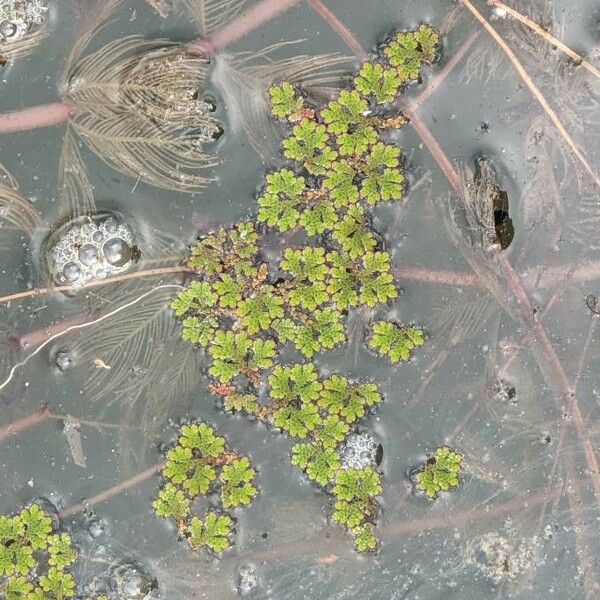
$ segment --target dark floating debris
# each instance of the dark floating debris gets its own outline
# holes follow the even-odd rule
[[[592,313],[596,314],[600,314],[600,303],[597,296],[590,294],[585,298],[585,303],[587,307]]]
[[[510,246],[514,237],[514,225],[509,213],[509,201],[507,192],[501,189],[496,182],[496,176],[494,168],[490,160],[484,157],[480,157],[477,162],[477,170],[475,176],[475,182],[485,191],[488,201],[492,205],[488,209],[493,210],[493,220],[495,232],[495,238],[494,242],[499,245],[501,250],[504,250]]]

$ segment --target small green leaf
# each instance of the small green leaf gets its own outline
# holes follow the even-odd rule
[[[441,491],[447,491],[457,487],[460,483],[459,476],[461,471],[463,456],[447,447],[442,447],[437,449],[435,454],[430,458],[422,471],[416,474],[415,478],[417,482],[417,486],[431,498],[436,498]]]
[[[278,85],[274,85],[269,89],[269,93],[272,107],[271,112],[277,118],[284,119],[288,119],[298,114],[302,111],[304,104],[302,98],[298,96],[294,88],[290,83],[285,82]]]
[[[6,594],[6,600],[32,600],[30,595],[33,591],[33,585],[23,577],[12,577],[7,581],[5,590]]]
[[[397,95],[402,82],[398,73],[395,69],[386,69],[380,64],[368,62],[364,64],[355,80],[355,87],[364,96],[369,97],[373,97],[378,104],[391,103]]]
[[[300,217],[299,223],[306,231],[309,236],[314,236],[332,230],[338,219],[337,213],[332,205],[327,202],[322,202],[311,208],[306,208]]]
[[[48,537],[52,530],[52,520],[37,504],[33,504],[21,512],[18,517],[24,528],[24,536],[34,550],[41,550],[46,548]]]
[[[58,570],[62,571],[72,565],[76,560],[78,555],[76,550],[72,547],[72,541],[70,535],[64,533],[58,534],[49,537],[48,557],[48,564]]]
[[[243,283],[236,281],[230,274],[224,274],[214,283],[214,289],[218,297],[219,305],[223,308],[236,308],[241,301],[244,287]]]
[[[369,342],[369,346],[374,349],[381,355],[388,356],[391,362],[395,363],[408,360],[413,349],[424,344],[424,338],[423,331],[417,328],[408,326],[400,326],[391,322],[379,321],[373,325],[373,334]]]
[[[39,579],[39,584],[41,589],[48,594],[48,600],[60,600],[73,597],[75,594],[75,588],[76,584],[74,578],[70,573],[66,573],[52,566],[46,575],[42,575]]]
[[[360,552],[375,551],[378,545],[377,539],[373,532],[373,525],[370,523],[365,523],[367,524],[351,529],[354,540],[355,548]]]
[[[227,395],[224,399],[224,410],[232,412],[244,412],[248,414],[256,414],[258,410],[258,398],[253,394],[247,394],[235,393]]]
[[[348,212],[344,219],[337,223],[334,230],[333,237],[342,247],[345,252],[352,258],[357,258],[362,255],[373,250],[376,246],[377,242],[370,228],[364,210],[360,207],[354,206],[349,208]]]
[[[258,220],[272,227],[277,227],[282,233],[297,226],[300,213],[298,209],[302,201],[302,196],[305,190],[305,179],[296,175],[288,169],[283,169],[277,172],[267,175],[267,182],[264,193],[259,197],[258,202],[259,207]]]
[[[215,481],[217,476],[213,467],[206,464],[197,464],[188,478],[182,484],[192,498],[196,496],[206,494],[209,490],[213,481]]]
[[[323,121],[327,124],[329,131],[337,135],[345,133],[365,123],[365,113],[368,109],[368,104],[356,91],[342,90],[337,100],[332,101],[322,112]]]
[[[223,483],[221,490],[221,497],[224,508],[234,507],[251,504],[250,503],[258,491],[252,483],[256,474],[255,470],[251,466],[247,457],[242,457],[235,460],[231,463],[223,467],[220,478]]]
[[[188,478],[188,474],[194,467],[194,461],[191,448],[187,448],[180,446],[176,446],[167,453],[165,466],[162,473],[175,484],[181,484]]]
[[[203,521],[196,517],[191,519],[188,531],[190,536],[188,537],[191,548],[206,547],[215,552],[219,553],[229,548],[231,545],[229,538],[233,532],[233,520],[227,515],[219,515],[212,511],[207,514],[205,521]]]
[[[286,406],[274,412],[273,425],[287,432],[292,436],[301,438],[306,437],[309,432],[313,431],[321,419],[316,406],[308,403],[304,403],[298,408],[291,406]]]
[[[159,492],[158,497],[154,500],[153,505],[154,510],[157,516],[167,518],[172,517],[178,520],[183,519],[189,515],[191,502],[185,495],[184,492],[171,483],[167,483]]]
[[[368,508],[363,502],[357,501],[349,502],[340,500],[335,502],[333,516],[333,520],[352,529],[360,525],[365,519],[365,513]]]
[[[254,296],[246,299],[241,302],[238,308],[238,312],[241,318],[242,326],[252,335],[269,329],[273,321],[284,316],[284,312],[282,306],[284,301],[282,297],[275,295],[273,287],[265,286],[256,291]]]
[[[305,403],[309,403],[318,399],[323,385],[319,381],[315,366],[311,363],[306,364],[299,364],[288,366],[276,366],[269,377],[270,395],[274,399],[287,401],[286,403],[298,402]]]
[[[404,176],[399,167],[399,159],[400,149],[396,146],[380,143],[376,143],[365,158],[364,178],[361,187],[360,194],[369,204],[373,205],[381,201],[397,200],[402,198],[404,191]]]
[[[349,430],[349,424],[332,415],[324,419],[319,425],[314,434],[316,440],[322,444],[325,448],[333,450],[346,436]]]
[[[214,429],[205,423],[195,423],[182,426],[179,440],[179,444],[184,448],[188,448],[195,452],[199,453],[201,457],[215,458],[224,452],[225,446],[225,442],[224,438],[215,435]]]
[[[186,313],[192,311],[203,311],[216,305],[217,297],[212,290],[210,284],[206,282],[194,281],[187,289],[180,293],[176,299],[170,304],[177,317],[181,317]]]
[[[305,471],[310,480],[322,486],[326,485],[335,478],[335,474],[339,468],[340,464],[340,459],[338,454],[333,450],[314,443],[303,443],[295,445],[292,449],[292,464],[299,467]]]
[[[326,410],[330,415],[339,415],[349,424],[353,423],[364,416],[366,412],[366,408],[372,406],[381,402],[382,398],[376,385],[371,383],[350,385],[347,379],[338,375],[334,375],[323,381],[323,391],[318,402],[319,407]]]
[[[337,152],[331,148],[328,144],[330,140],[325,126],[317,124],[309,119],[303,119],[298,125],[294,127],[293,136],[283,141],[284,155],[288,158],[296,161],[302,164],[306,168],[308,172],[314,175],[324,175],[337,157]]]
[[[361,501],[366,501],[382,493],[382,491],[380,475],[371,468],[368,467],[363,469],[343,469],[339,471],[333,490],[336,499],[351,502],[356,500]]]
[[[334,163],[331,169],[326,175],[323,182],[323,187],[328,190],[333,201],[335,208],[341,208],[357,203],[359,196],[359,190],[356,182],[357,178],[357,171],[345,160],[339,160]]]
[[[196,317],[187,317],[183,322],[182,338],[187,341],[205,347],[208,345],[213,338],[218,325],[217,319],[213,317],[206,317],[202,318]]]

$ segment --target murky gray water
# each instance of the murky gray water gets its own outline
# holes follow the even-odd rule
[[[528,325],[503,275],[490,275],[492,294],[481,283],[473,285],[472,266],[449,236],[443,219],[452,189],[414,126],[392,135],[403,150],[410,191],[404,202],[376,209],[375,224],[399,269],[402,294],[387,316],[423,326],[429,339],[409,363],[394,367],[370,354],[362,344],[367,313],[350,319],[351,345],[316,358],[322,368],[376,381],[386,400],[363,424],[382,441],[384,486],[377,529],[382,541],[378,554],[358,556],[343,528],[327,520],[330,499],[289,464],[290,439],[244,418],[225,414],[207,388],[203,357],[179,340],[179,324],[165,308],[175,292],[161,289],[138,309],[57,339],[32,358],[0,393],[0,511],[10,513],[37,498],[47,498],[69,514],[62,521],[82,551],[76,574],[91,593],[120,562],[133,562],[156,581],[162,599],[235,598],[247,586],[249,598],[307,599],[599,598],[597,473],[590,468],[590,454],[598,454],[597,316],[585,306],[585,296],[598,294],[598,190],[498,46],[465,9],[450,1],[327,0],[326,5],[369,51],[395,28],[409,29],[424,21],[444,32],[442,58],[404,96],[409,105],[428,89],[473,33],[479,33],[459,63],[418,109],[418,116],[459,172],[483,155],[493,162],[500,187],[507,192],[516,236],[503,255],[522,276],[536,314]],[[212,146],[220,162],[211,172],[216,180],[201,193],[184,194],[153,187],[117,172],[81,144],[98,211],[117,211],[130,221],[142,253],[135,270],[182,265],[188,244],[199,234],[256,214],[256,193],[267,165],[278,161],[266,140],[263,160],[231,113],[234,103],[215,76],[205,95],[213,99],[225,134]],[[234,448],[251,457],[258,470],[259,497],[238,515],[235,547],[217,559],[181,543],[168,521],[154,517],[151,506],[160,478],[151,475],[90,508],[87,516],[67,509],[145,471],[162,460],[161,448],[175,439],[179,422],[193,417],[212,423]],[[58,192],[59,159],[64,125],[0,136],[0,161],[19,183],[22,195],[41,213],[41,223],[30,239],[19,230],[0,226],[0,297],[48,284],[42,253],[47,235],[68,216]],[[89,321],[157,285],[182,282],[177,273],[97,287],[69,295],[54,292],[0,304],[0,324],[3,334],[0,379],[63,324]],[[490,21],[508,42],[591,165],[599,173],[600,81],[506,18]],[[0,112],[56,101],[64,62],[86,20],[87,2],[50,1],[52,31],[35,52],[0,71]],[[351,51],[307,2],[300,2],[224,51],[256,53],[277,42],[306,39],[279,49],[277,57]],[[554,34],[597,66],[600,62],[599,16],[597,1],[511,2],[535,19],[541,14]],[[127,0],[91,47],[131,34],[189,42],[198,35],[184,13],[161,19],[143,0]],[[413,494],[409,474],[432,450],[446,443],[464,454],[466,467],[460,487],[433,502]],[[62,427],[67,414],[80,422],[86,467],[75,465]],[[562,364],[572,396],[562,394],[540,333],[531,323],[542,323]],[[24,418],[47,406],[54,416],[21,426]],[[142,343],[131,341],[150,317],[157,323]],[[437,272],[460,272],[451,284],[435,282]],[[492,9],[480,1],[476,5],[488,19]],[[516,388],[515,396],[498,392],[502,385]],[[485,280],[485,264],[476,274]]]

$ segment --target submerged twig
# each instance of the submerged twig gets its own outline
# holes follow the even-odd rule
[[[171,267],[164,267],[140,271],[136,271],[108,278],[92,281],[83,286],[76,288],[71,285],[66,285],[37,288],[14,293],[6,296],[0,297],[0,304],[5,304],[17,300],[26,298],[35,297],[56,292],[72,292],[107,285],[113,283],[126,281],[146,277],[153,277],[170,274],[192,273],[192,270],[184,266],[173,266]]]
[[[368,54],[356,39],[352,33],[337,17],[321,0],[307,0],[309,5],[321,16],[330,27],[347,45],[362,62],[368,60]]]
[[[531,29],[552,45],[564,53],[576,62],[576,64],[581,66],[600,80],[600,70],[590,63],[582,56],[570,48],[546,29],[525,15],[522,14],[499,0],[488,0],[488,4],[496,7],[504,11],[510,16]]]
[[[597,186],[600,186],[600,179],[593,169],[564,126],[556,113],[551,107],[539,89],[535,84],[513,51],[499,34],[474,6],[469,0],[460,0],[461,4],[471,12],[475,18],[493,38],[508,57],[522,79],[534,97],[540,104],[559,132],[573,153],[582,165]]]
[[[88,498],[82,502],[67,508],[59,512],[59,517],[63,519],[88,511],[92,507],[107,501],[116,496],[128,490],[133,488],[157,474],[164,468],[164,463],[161,462],[114,486],[95,495]]]

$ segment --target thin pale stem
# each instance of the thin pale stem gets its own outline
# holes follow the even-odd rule
[[[501,36],[473,5],[469,0],[460,0],[461,4],[471,12],[475,18],[493,38],[508,57],[516,70],[534,97],[540,104],[548,116],[575,156],[577,158],[596,185],[600,187],[600,179],[591,166],[584,155],[575,143],[555,112],[551,107],[539,89],[535,84],[513,51],[507,44]]]
[[[164,267],[129,273],[91,282],[83,286],[76,288],[70,285],[54,286],[42,288],[37,288],[16,293],[0,297],[0,305],[21,299],[40,296],[56,292],[76,292],[96,287],[100,287],[108,284],[147,277],[155,277],[163,275],[185,273],[192,273],[193,271],[187,267],[181,266],[175,266],[171,267]]]
[[[121,305],[115,309],[93,320],[73,325],[62,330],[49,337],[34,350],[27,355],[24,359],[13,365],[5,379],[0,385],[0,391],[8,385],[13,379],[18,369],[23,367],[44,348],[50,343],[68,333],[89,327],[101,322],[137,304],[147,297],[159,290],[164,289],[181,289],[182,286],[175,284],[165,284],[159,285],[140,295],[131,301]]]
[[[600,70],[590,63],[582,56],[573,50],[546,29],[531,19],[502,2],[498,0],[488,0],[488,4],[496,7],[506,12],[511,17],[528,27],[543,38],[547,42],[561,51],[572,59],[583,68],[599,79],[600,79]]]

